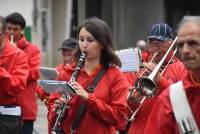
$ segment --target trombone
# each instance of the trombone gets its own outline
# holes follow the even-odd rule
[[[14,41],[14,35],[12,33],[10,36],[10,41],[12,46],[17,47]]]
[[[171,51],[175,44],[178,38],[179,37],[176,37],[172,44],[167,51],[164,56],[161,60],[157,65],[150,75],[147,77],[143,77],[139,78],[135,84],[135,86],[136,90],[137,90],[142,94],[146,96],[153,96],[155,94],[156,90],[156,85],[154,79],[160,69],[161,68],[169,53]]]
[[[178,38],[179,37],[176,37],[167,51],[161,60],[157,65],[150,75],[146,77],[144,76],[145,72],[145,71],[141,74],[139,78],[136,80],[135,85],[131,92],[130,92],[128,96],[128,101],[132,95],[137,90],[142,97],[141,102],[140,100],[138,108],[133,112],[130,108],[129,108],[132,112],[133,113],[130,118],[127,119],[128,122],[132,122],[134,120],[135,116],[139,110],[143,103],[147,97],[154,96],[154,95],[156,91],[156,84],[154,79],[158,72],[162,66],[166,59],[169,54],[169,53],[173,48]],[[176,48],[173,53],[164,69],[162,70],[161,74],[163,74],[165,70],[170,63],[170,62],[173,58],[176,52],[177,52],[177,48]],[[150,62],[153,62],[153,60],[156,56],[158,53],[154,56],[154,54]]]
[[[159,51],[156,51],[153,55],[149,62],[152,63],[153,62],[155,57],[159,54]],[[134,92],[136,88],[132,88],[134,89],[131,89],[129,93],[127,98],[128,98],[129,101],[129,97],[130,99],[131,97]],[[143,77],[144,76],[146,72],[145,73],[145,68],[144,71],[140,74],[139,78]],[[140,57],[141,57],[141,56],[140,55]],[[141,61],[141,60],[140,59],[140,61]]]

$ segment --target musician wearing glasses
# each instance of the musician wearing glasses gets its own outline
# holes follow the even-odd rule
[[[170,48],[173,43],[174,45],[174,36],[172,30],[167,24],[163,23],[159,23],[154,25],[153,25],[149,31],[149,33],[146,40],[148,44],[149,49],[148,50],[150,54],[148,62],[143,63],[144,67],[137,73],[130,73],[130,74],[126,76],[130,84],[135,87],[131,91],[128,97],[128,101],[131,111],[130,115],[128,115],[129,119],[129,124],[130,126],[128,130],[128,133],[132,134],[143,134],[146,123],[146,122],[151,111],[153,105],[157,97],[165,88],[169,86],[169,84],[178,81],[170,75],[171,73],[171,68],[173,68],[173,64],[178,64],[181,68],[182,64],[174,55],[175,53],[173,47],[172,49]],[[152,78],[153,83],[153,87],[152,91],[147,88],[144,86],[145,84],[149,87],[152,87],[151,86],[147,81],[147,84],[142,82],[141,79],[146,77],[148,78],[152,76],[155,69],[157,65],[162,65],[156,73],[156,76]],[[162,64],[158,63],[162,61]],[[162,58],[167,57],[164,59]]]
[[[78,30],[79,47],[76,55],[77,59],[75,63],[65,69],[65,73],[61,73],[58,79],[63,80],[70,81],[71,86],[75,89],[77,95],[71,96],[71,99],[67,100],[67,105],[68,107],[64,113],[63,118],[61,122],[60,128],[64,130],[64,133],[87,134],[100,134],[104,133],[109,134],[116,134],[116,129],[121,129],[125,126],[125,122],[124,117],[127,111],[127,99],[128,89],[126,81],[123,75],[120,71],[118,67],[120,67],[121,63],[119,59],[115,53],[113,46],[111,34],[110,30],[107,24],[103,21],[97,18],[89,18],[83,22],[80,26]],[[59,95],[52,98],[48,101],[56,103],[56,109],[58,109],[61,104],[62,100]],[[55,113],[55,117],[51,119],[52,125],[52,131],[53,133],[57,132],[56,128],[55,119],[59,119]],[[81,56],[85,57],[85,63],[82,63],[83,58],[78,58]],[[80,109],[83,105],[83,113]],[[82,114],[79,119],[78,117],[81,112]],[[79,62],[82,64],[79,67]],[[77,73],[72,72],[80,72],[76,75]],[[55,98],[57,100],[54,102]]]
[[[21,116],[21,110],[20,104],[16,96],[25,91],[27,78],[28,76],[28,60],[26,54],[21,50],[17,48],[12,46],[11,42],[6,38],[6,24],[4,18],[0,17],[0,86],[0,133],[5,134],[21,134],[22,132],[21,125],[22,121]]]
[[[28,76],[28,80],[26,84],[26,90],[22,93],[18,95],[18,98],[20,102],[22,109],[23,129],[23,133],[28,134],[32,134],[33,130],[33,124],[36,119],[37,114],[37,110],[36,95],[37,81],[39,78],[39,67],[41,62],[40,51],[38,47],[27,40],[24,35],[24,31],[23,31],[26,25],[26,22],[24,18],[20,13],[15,12],[10,14],[6,17],[6,30],[8,39],[10,40],[13,46],[19,48],[25,52],[28,58],[29,71]]]
[[[184,133],[191,134],[199,134],[200,122],[200,111],[199,107],[200,101],[200,48],[200,16],[185,16],[179,24],[177,46],[181,61],[184,63],[185,69],[180,72],[180,68],[173,68],[172,72],[174,72],[172,75],[179,77],[183,84],[183,88],[178,88],[178,90],[185,90],[187,100],[191,109],[191,115],[193,115],[193,123],[191,119],[186,117],[185,115],[186,120],[183,120],[178,123],[176,122],[174,108],[172,108],[172,103],[170,95],[169,95],[172,89],[168,88],[158,97],[150,115],[145,131],[145,133],[152,134],[180,134]],[[182,107],[179,115],[186,110],[185,107],[185,102]],[[196,124],[196,129],[195,126],[195,122]]]
[[[142,60],[141,62],[147,62],[149,57],[149,54],[147,42],[144,40],[138,40],[136,43],[136,47],[140,49],[138,50],[141,50],[141,55],[140,53]]]

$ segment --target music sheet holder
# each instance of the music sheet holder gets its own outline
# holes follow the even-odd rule
[[[65,81],[49,80],[39,80],[39,83],[47,93],[59,92],[60,93],[73,95],[77,93],[76,92],[74,88]]]
[[[120,59],[122,64],[121,68],[119,69],[123,72],[135,72],[139,71],[139,56],[138,51],[137,49],[129,48],[128,49],[124,49],[122,50],[116,51],[116,53]]]
[[[57,69],[45,67],[40,67],[40,71],[42,79],[49,80],[55,80],[57,77],[59,73],[55,70]]]

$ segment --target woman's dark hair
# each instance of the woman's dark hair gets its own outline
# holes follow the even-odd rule
[[[86,20],[79,26],[78,31],[78,36],[80,31],[83,28],[85,28],[97,41],[98,42],[102,45],[103,45],[104,49],[102,51],[101,58],[100,60],[101,64],[105,65],[109,65],[109,64],[113,65],[117,65],[117,66],[121,67],[121,62],[117,55],[116,54],[114,48],[112,39],[112,35],[109,27],[104,21],[95,17],[93,17]],[[80,54],[80,47],[79,49],[79,56]]]
[[[20,25],[23,30],[26,24],[26,22],[24,18],[20,13],[16,12],[13,12],[15,13],[9,14],[6,18],[6,23],[10,23]]]

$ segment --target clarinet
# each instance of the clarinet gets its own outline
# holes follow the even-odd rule
[[[52,134],[57,134],[58,132],[61,121],[67,108],[67,104],[71,99],[72,97],[68,94],[63,94],[62,96],[66,101],[66,103],[63,103],[56,111],[57,116],[56,117],[51,133]],[[72,75],[70,80],[69,83],[75,82],[77,79],[79,75],[80,70],[84,63],[85,59],[85,53],[82,53],[80,57],[77,65],[75,70]]]

